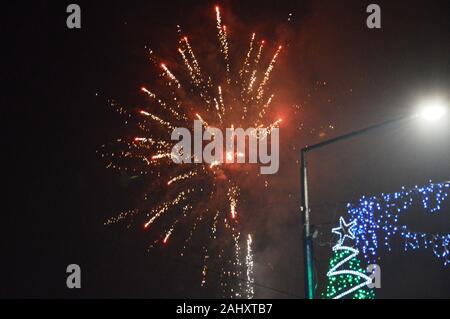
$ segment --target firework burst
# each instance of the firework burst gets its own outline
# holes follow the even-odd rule
[[[218,260],[224,293],[231,297],[253,297],[253,267],[252,244],[254,240],[251,235],[241,236],[240,217],[246,213],[239,207],[242,197],[248,192],[242,185],[244,180],[251,180],[254,188],[261,182],[262,189],[267,188],[267,181],[263,180],[253,165],[234,163],[233,159],[246,155],[226,152],[226,161],[209,164],[200,163],[184,164],[174,164],[171,159],[175,142],[171,141],[171,131],[177,127],[192,127],[193,120],[200,120],[203,126],[220,128],[251,127],[262,129],[265,134],[257,135],[259,139],[265,139],[272,129],[280,125],[281,119],[268,117],[268,111],[275,98],[269,87],[271,74],[282,50],[282,45],[272,51],[267,63],[263,63],[266,43],[254,33],[250,34],[248,48],[241,61],[232,62],[229,41],[230,30],[223,23],[220,8],[215,6],[216,22],[220,64],[223,69],[219,76],[207,76],[188,39],[178,25],[179,42],[177,50],[180,60],[180,65],[171,64],[156,57],[153,51],[149,50],[149,57],[158,74],[158,84],[151,88],[144,85],[140,90],[148,101],[147,106],[136,109],[123,107],[111,99],[110,105],[123,116],[132,136],[118,139],[102,146],[101,155],[105,160],[106,167],[145,178],[154,190],[153,194],[145,195],[142,207],[122,212],[106,221],[105,226],[128,220],[139,225],[146,231],[151,231],[153,238],[149,247],[165,246],[175,239],[181,248],[180,255],[183,256],[194,235],[204,224],[209,233],[208,242],[202,245],[203,263],[201,270],[201,286],[205,285],[212,258]],[[246,283],[239,281],[237,285],[230,285],[229,280],[234,277],[245,279]],[[246,257],[242,263],[241,245],[245,247]],[[232,255],[226,252],[224,241],[233,250]]]

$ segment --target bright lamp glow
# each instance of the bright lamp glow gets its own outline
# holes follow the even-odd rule
[[[442,100],[431,100],[426,102],[425,102],[420,113],[420,116],[427,120],[432,121],[437,120],[443,117],[447,111],[447,110]]]

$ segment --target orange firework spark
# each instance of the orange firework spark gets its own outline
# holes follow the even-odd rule
[[[174,143],[171,139],[171,132],[176,127],[191,127],[194,119],[200,120],[204,127],[214,126],[223,129],[229,127],[246,127],[265,128],[265,133],[257,138],[264,138],[282,122],[279,118],[265,119],[276,95],[268,92],[271,75],[283,46],[276,49],[268,65],[261,69],[263,52],[266,42],[258,39],[256,33],[251,34],[248,49],[239,70],[232,69],[229,41],[230,29],[223,25],[220,8],[215,6],[216,24],[220,55],[223,67],[222,79],[215,84],[214,80],[204,72],[187,37],[178,26],[180,38],[177,50],[181,58],[182,68],[171,63],[159,61],[150,49],[150,61],[154,63],[165,90],[152,90],[143,85],[140,89],[149,102],[149,106],[140,108],[138,112],[122,107],[114,101],[110,103],[126,120],[126,124],[136,123],[135,132],[139,131],[139,136],[118,139],[115,144],[119,151],[107,151],[107,145],[103,145],[102,157],[107,159],[107,167],[132,173],[136,176],[146,176],[157,190],[165,192],[167,200],[162,202],[154,200],[151,207],[127,211],[107,220],[104,224],[109,225],[128,219],[139,221],[145,229],[150,229],[157,223],[162,227],[168,225],[149,246],[154,248],[159,244],[166,246],[179,235],[184,237],[181,256],[201,223],[209,225],[211,242],[219,240],[219,236],[230,236],[234,252],[232,260],[233,271],[224,271],[220,278],[229,277],[230,272],[237,277],[245,273],[248,280],[252,284],[253,263],[251,247],[254,236],[241,236],[238,225],[240,217],[246,212],[238,207],[240,203],[242,174],[236,173],[238,164],[231,164],[234,158],[246,156],[241,153],[225,153],[226,163],[215,162],[209,165],[200,163],[175,165],[171,160]],[[204,265],[201,270],[202,286],[206,283],[208,264],[212,259],[211,251],[204,245]],[[231,296],[238,297],[253,295],[253,288],[239,284]],[[241,261],[240,242],[246,247],[247,254],[245,263]],[[217,258],[225,258],[222,246]],[[186,233],[179,225],[190,225]],[[244,178],[251,176],[247,170]],[[145,203],[151,201],[145,196]]]

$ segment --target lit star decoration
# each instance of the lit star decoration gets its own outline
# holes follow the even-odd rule
[[[340,216],[339,222],[340,226],[332,229],[332,233],[338,234],[339,235],[339,239],[338,243],[339,245],[343,245],[345,241],[346,236],[350,239],[354,239],[355,237],[354,232],[353,234],[352,228],[356,225],[356,221],[354,220],[351,222],[347,224],[342,216],[341,218]]]
[[[442,260],[445,266],[450,263],[448,245],[450,242],[450,234],[432,234],[412,231],[405,225],[398,224],[400,216],[413,206],[421,205],[426,212],[434,214],[438,213],[441,209],[441,204],[447,199],[450,187],[450,182],[446,182],[434,184],[430,180],[429,184],[420,187],[416,186],[410,189],[406,189],[402,187],[401,191],[391,194],[381,194],[381,196],[363,197],[355,204],[347,204],[348,213],[356,222],[356,227],[353,228],[356,247],[360,248],[362,253],[368,262],[375,262],[380,245],[384,245],[389,251],[391,250],[390,239],[395,236],[399,236],[404,239],[404,250],[415,250],[421,248],[426,249],[431,248],[435,257]]]

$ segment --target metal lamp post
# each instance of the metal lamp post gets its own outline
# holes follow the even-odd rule
[[[301,221],[301,225],[303,229],[303,243],[304,265],[305,287],[305,297],[308,299],[314,299],[314,290],[313,259],[313,248],[310,221],[310,213],[308,197],[307,153],[333,143],[352,138],[376,129],[402,121],[413,119],[418,117],[418,115],[412,116],[404,116],[373,125],[366,128],[337,137],[312,145],[302,148],[301,153],[301,187],[302,191],[301,210],[302,219]]]
[[[301,224],[303,231],[304,274],[305,276],[305,297],[309,299],[313,299],[314,295],[313,254],[313,247],[310,223],[310,212],[308,198],[307,157],[307,153],[333,143],[352,138],[376,129],[402,121],[420,118],[431,121],[441,118],[446,114],[448,109],[447,102],[440,98],[435,98],[422,101],[422,111],[413,115],[403,116],[386,121],[340,136],[312,145],[304,147],[301,151],[301,187],[302,191],[301,210],[302,219]]]

